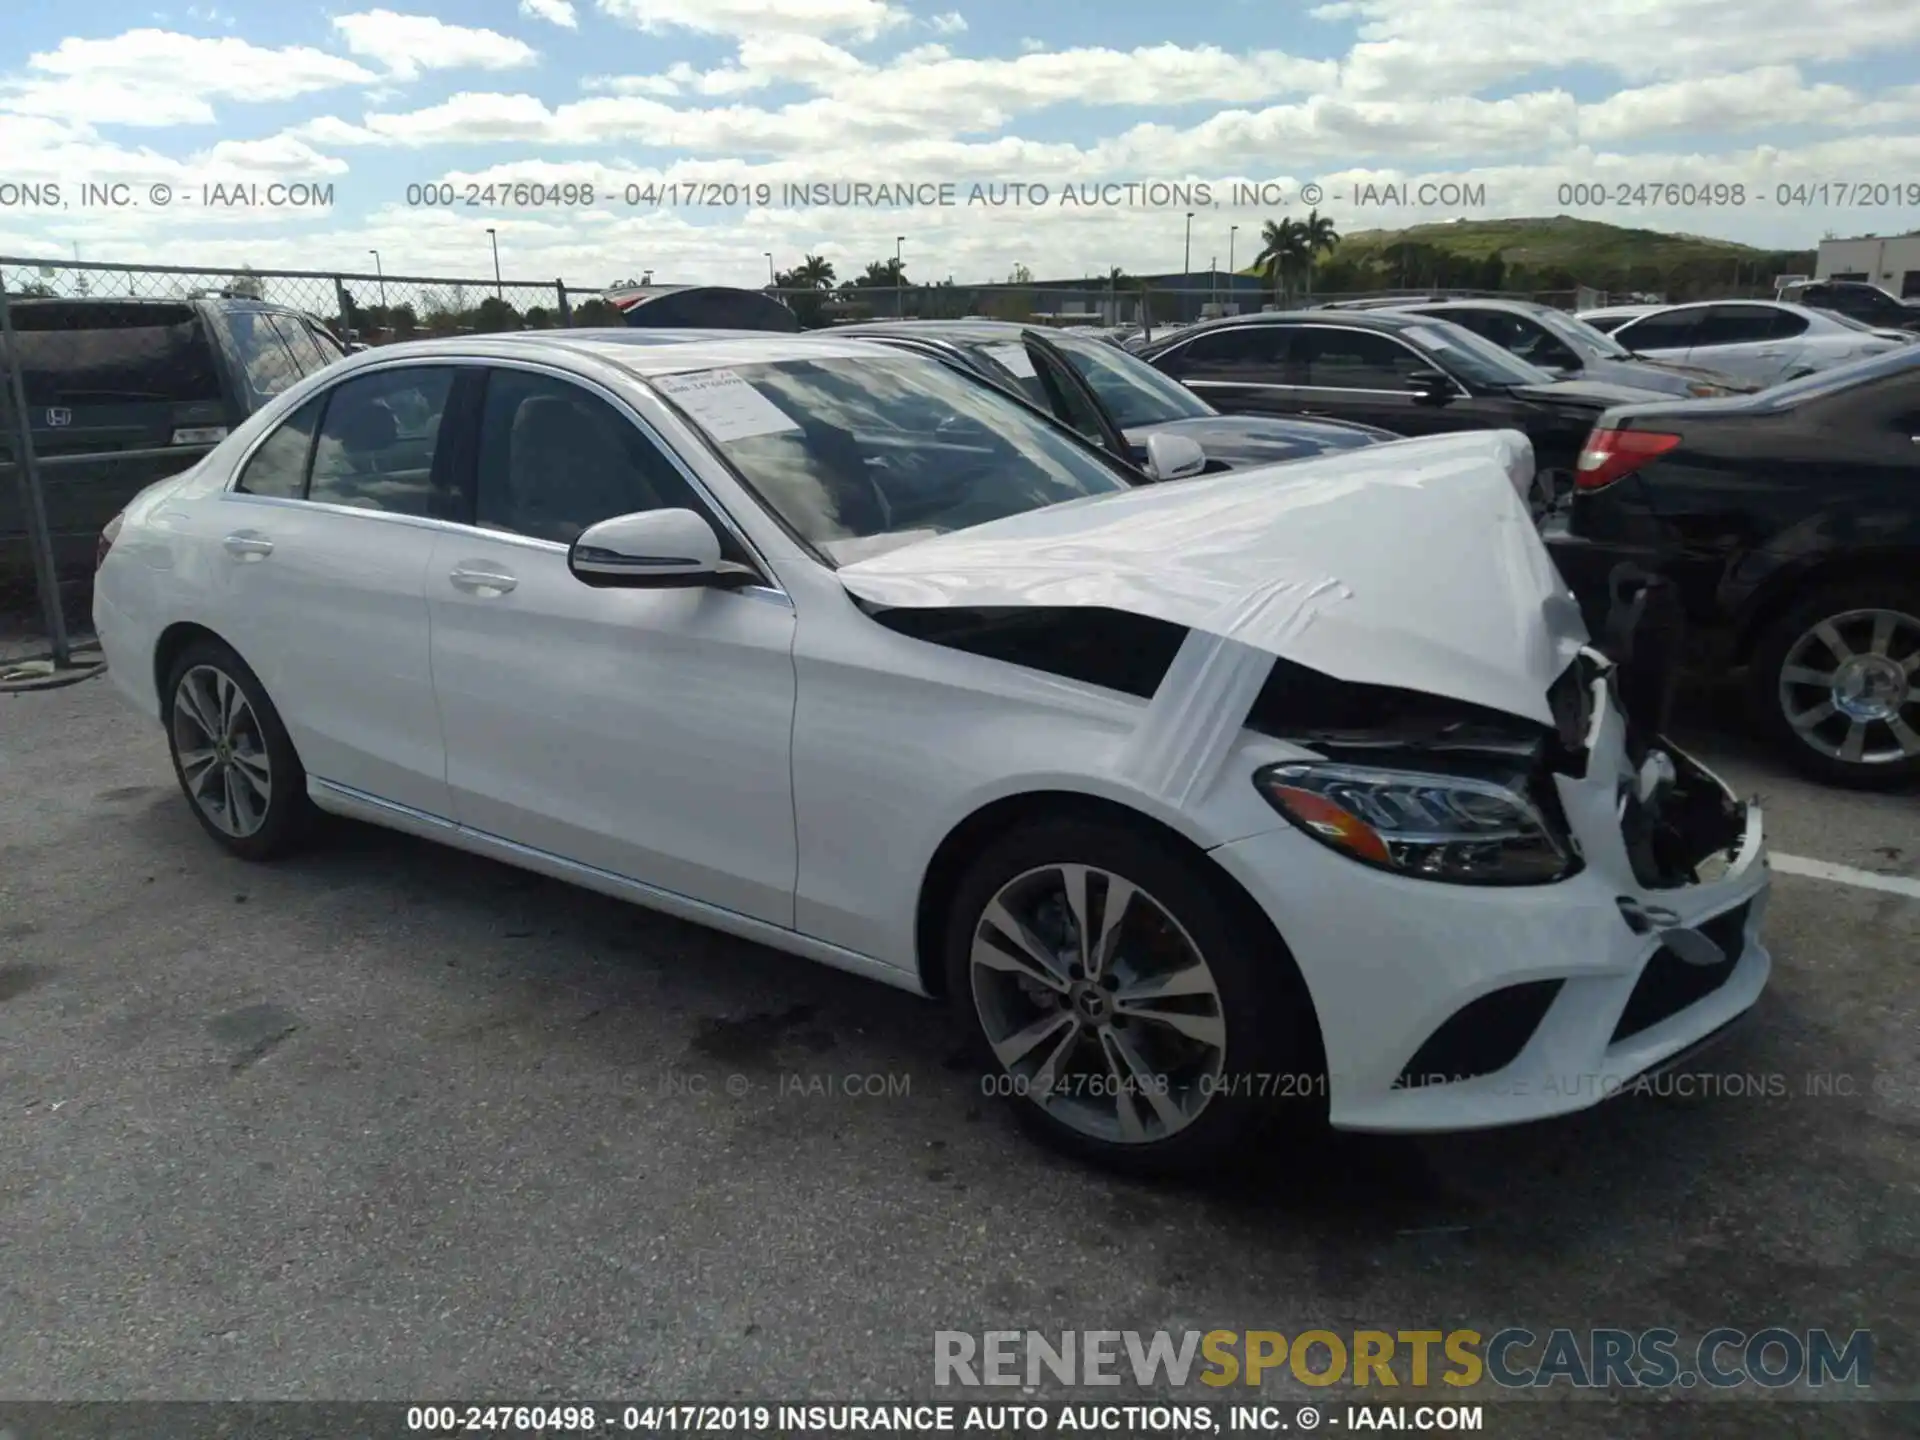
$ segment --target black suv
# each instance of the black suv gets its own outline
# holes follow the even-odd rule
[[[173,300],[113,299],[9,299],[16,357],[0,351],[0,382],[16,358],[22,370],[29,425],[42,484],[57,573],[64,579],[90,571],[100,530],[142,487],[187,468],[260,406],[303,376],[340,359],[346,349],[323,325],[299,311],[246,298],[221,296]],[[0,398],[0,589],[31,588],[33,567],[20,500],[10,388]]]

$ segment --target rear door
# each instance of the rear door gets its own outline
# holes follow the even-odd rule
[[[1229,413],[1300,413],[1301,401],[1288,373],[1288,356],[1292,327],[1274,324],[1227,326],[1202,332],[1153,357],[1151,363],[1188,386],[1215,407]]]
[[[1651,358],[1685,362],[1693,344],[1696,331],[1706,307],[1685,307],[1678,309],[1660,311],[1626,320],[1611,330],[1615,339],[1634,353]]]
[[[390,365],[357,373],[301,406],[252,450],[223,502],[212,544],[226,636],[261,679],[283,717],[310,776],[436,817],[449,816],[444,747],[430,668],[425,573],[443,522],[453,514],[455,446],[442,441],[443,421],[454,407],[456,366]]]
[[[1693,335],[1686,358],[1687,362],[1768,386],[1786,378],[1800,366],[1807,321],[1803,316],[1773,306],[1733,302],[1707,306]]]

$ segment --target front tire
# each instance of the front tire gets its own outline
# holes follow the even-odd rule
[[[1888,579],[1851,582],[1821,589],[1796,602],[1764,632],[1755,650],[1753,698],[1767,732],[1785,758],[1804,772],[1827,783],[1858,788],[1889,788],[1920,780],[1920,586]]]
[[[1248,900],[1204,858],[1144,829],[1101,819],[1060,818],[1025,825],[992,841],[959,882],[944,934],[948,989],[982,1065],[984,1088],[1009,1100],[1020,1123],[1045,1141],[1080,1157],[1127,1170],[1159,1173],[1204,1171],[1234,1154],[1275,1114],[1325,1120],[1326,1083],[1317,1025],[1304,984],[1284,946]]]
[[[306,776],[287,732],[258,678],[229,646],[211,638],[192,641],[173,662],[163,696],[163,719],[176,776],[195,816],[207,833],[230,853],[253,862],[270,859],[290,849],[305,835],[313,813],[306,791]]]

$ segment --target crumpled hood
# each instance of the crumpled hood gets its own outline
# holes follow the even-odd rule
[[[885,608],[1097,606],[1136,613],[1237,640],[1343,680],[1423,691],[1554,724],[1546,693],[1588,638],[1576,604],[1543,547],[1521,496],[1532,473],[1531,447],[1519,432],[1457,433],[1368,447],[1288,464],[1251,469],[1074,501],[913,543],[840,568],[841,583],[859,599]]]

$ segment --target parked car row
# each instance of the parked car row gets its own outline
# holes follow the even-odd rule
[[[1771,969],[1760,929],[1769,881],[1761,816],[1661,734],[1630,610],[1594,645],[1522,504],[1536,461],[1509,429],[1354,444],[1309,458],[1189,479],[1146,476],[1167,425],[1226,431],[1211,412],[1119,423],[1141,393],[1178,405],[1166,386],[1053,335],[983,358],[999,332],[904,336],[555,332],[414,342],[347,358],[288,387],[184,473],[138,495],[103,534],[93,611],[112,682],[161,730],[186,800],[209,837],[246,859],[283,854],[318,810],[382,824],[644,904],[954,1004],[994,1089],[1041,1135],[1084,1156],[1151,1169],[1198,1167],[1241,1155],[1278,1111],[1358,1131],[1425,1132],[1508,1124],[1577,1110],[1702,1041],[1754,1005]],[[1447,322],[1409,316],[1432,406],[1492,404],[1508,355]],[[1099,400],[1121,441],[1092,442],[1054,412],[1070,393]],[[1457,368],[1487,393],[1444,394]],[[1400,337],[1380,318],[1340,335]]]
[[[1700,359],[1707,345],[1663,347],[1672,358],[1613,360],[1599,373],[1645,380],[1635,387],[1560,380],[1462,327],[1463,322],[1569,370],[1567,355],[1544,347],[1571,327],[1504,302],[1457,301],[1378,309],[1250,316],[1200,326],[1144,351],[1144,357],[1230,413],[1356,419],[1407,435],[1507,426],[1527,433],[1540,466],[1570,477],[1569,504],[1545,522],[1551,551],[1597,634],[1619,602],[1622,576],[1670,583],[1686,633],[1684,661],[1703,677],[1740,676],[1758,716],[1787,759],[1829,783],[1903,785],[1920,777],[1920,346],[1815,317],[1767,363],[1818,356],[1820,369],[1764,388],[1726,384],[1719,399],[1655,393],[1652,385],[1696,384],[1674,361]],[[1749,308],[1799,321],[1804,306],[1714,304],[1655,310],[1613,332],[1621,338],[1671,317],[1711,338],[1718,311]],[[1568,343],[1584,377],[1595,366]]]

